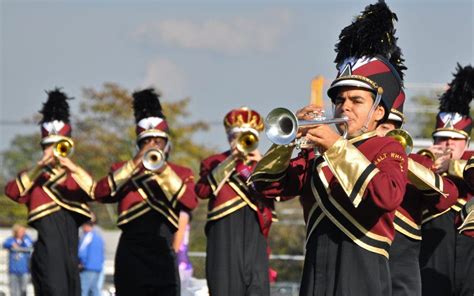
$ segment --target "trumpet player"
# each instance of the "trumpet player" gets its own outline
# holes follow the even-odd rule
[[[399,73],[404,69],[394,33],[393,24],[396,16],[383,1],[367,6],[351,25],[343,29],[339,42],[336,46],[338,75],[329,88],[328,94],[334,106],[335,117],[348,117],[347,140],[326,125],[316,124],[299,129],[299,136],[306,136],[319,151],[320,156],[315,156],[312,150],[303,149],[296,158],[290,159],[294,145],[272,146],[258,164],[251,178],[255,189],[266,196],[300,196],[306,223],[307,234],[305,258],[299,295],[391,295],[391,284],[388,260],[390,245],[394,237],[394,215],[404,196],[407,182],[407,157],[401,145],[392,138],[376,136],[376,127],[386,121],[394,101],[404,94]],[[311,120],[313,115],[322,112],[317,107],[309,105],[299,110],[296,115],[301,120]],[[373,27],[384,28],[377,33]]]
[[[21,172],[16,179],[6,183],[5,194],[14,201],[28,206],[28,224],[38,231],[38,238],[35,244],[31,262],[32,281],[36,295],[56,296],[81,294],[77,253],[78,245],[78,227],[92,217],[86,202],[91,200],[90,195],[93,185],[93,181],[89,174],[69,158],[72,147],[71,134],[72,130],[69,118],[69,112],[68,97],[59,88],[48,92],[48,98],[40,112],[44,118],[40,121],[41,131],[41,143],[43,155],[40,161],[31,169]]]
[[[259,134],[263,129],[263,121],[260,115],[255,111],[245,107],[229,111],[224,118],[224,124],[230,146],[230,150],[209,157],[201,162],[200,178],[196,185],[196,193],[200,199],[208,199],[208,209],[206,229],[207,243],[206,276],[210,294],[215,296],[236,295],[270,295],[269,284],[267,245],[266,239],[274,216],[273,209],[273,201],[259,199],[257,195],[251,192],[246,183],[256,164],[260,160],[261,156],[257,148]]]
[[[118,226],[122,231],[116,252],[114,281],[118,295],[180,295],[179,275],[172,243],[173,236],[178,228],[178,219],[180,211],[191,211],[198,205],[194,190],[194,178],[191,169],[167,161],[166,157],[170,152],[169,129],[159,101],[159,96],[152,88],[133,93],[133,105],[136,122],[136,130],[138,151],[132,160],[113,164],[109,175],[99,181],[95,189],[95,197],[99,202],[108,203],[118,202]]]
[[[440,108],[436,120],[436,128],[433,133],[434,145],[430,149],[435,158],[433,169],[438,173],[444,175],[455,183],[459,191],[459,195],[455,205],[440,213],[429,207],[424,210],[423,215],[422,239],[420,259],[423,295],[474,295],[474,283],[473,279],[474,269],[474,229],[468,222],[466,212],[467,208],[466,204],[472,200],[473,190],[468,186],[469,180],[463,180],[463,173],[467,163],[474,153],[467,150],[472,128],[472,120],[469,114],[469,104],[474,96],[474,69],[470,66],[463,67],[458,64],[453,79],[449,84],[449,88],[440,98]]]
[[[419,260],[421,239],[422,210],[427,207],[431,207],[441,213],[457,202],[458,191],[454,182],[447,178],[435,173],[431,169],[433,165],[433,160],[420,154],[408,154],[408,174],[409,182],[402,202],[395,212],[394,225],[396,231],[389,253],[389,262],[393,296],[421,295],[422,291],[420,268]],[[406,147],[405,151],[409,152],[413,146],[411,137],[401,129],[405,119],[403,112],[404,97],[400,96],[395,102],[386,122],[376,128],[380,136],[388,135],[399,139]]]

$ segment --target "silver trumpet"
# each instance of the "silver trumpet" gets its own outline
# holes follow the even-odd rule
[[[161,150],[153,148],[148,150],[144,153],[142,161],[143,165],[147,170],[152,171],[156,171],[160,169],[165,163],[166,161],[164,153]]]
[[[326,117],[319,117],[312,120],[299,120],[293,112],[285,108],[274,108],[267,116],[265,120],[265,133],[268,139],[273,143],[279,145],[287,145],[296,141],[297,147],[300,147],[299,142],[302,139],[295,139],[299,128],[304,127],[309,127],[318,125],[333,124],[344,124],[345,127],[342,136],[346,139],[348,128],[347,117],[327,119]]]

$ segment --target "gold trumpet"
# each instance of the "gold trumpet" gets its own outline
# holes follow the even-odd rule
[[[429,158],[433,161],[437,160],[435,155],[431,150],[427,149],[421,149],[416,153],[424,156],[425,156]]]
[[[164,154],[163,151],[153,148],[148,150],[144,153],[142,161],[143,165],[147,170],[152,171],[156,171],[160,169],[165,163],[166,159]]]
[[[71,157],[74,151],[74,143],[72,139],[65,138],[55,143],[54,150],[53,148],[53,153],[55,157],[62,157],[67,158]]]
[[[236,141],[236,146],[237,150],[246,155],[257,149],[259,142],[259,137],[253,133],[251,132],[242,132],[238,137]]]
[[[406,130],[400,129],[396,129],[389,131],[386,135],[386,136],[391,137],[401,144],[405,151],[407,155],[411,153],[413,149],[413,140],[411,136]]]

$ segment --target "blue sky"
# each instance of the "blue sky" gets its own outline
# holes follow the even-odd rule
[[[174,100],[185,97],[191,97],[191,119],[202,119],[214,123],[210,132],[198,136],[198,140],[225,149],[226,145],[223,128],[219,124],[226,112],[233,108],[248,105],[265,115],[273,108],[281,106],[296,109],[308,104],[310,79],[319,73],[329,80],[335,76],[334,47],[341,29],[370,2],[364,1],[84,1],[14,1],[0,0],[0,95],[1,125],[0,150],[6,149],[15,134],[40,130],[35,126],[13,125],[7,122],[27,118],[39,110],[45,98],[44,90],[59,86],[76,99],[71,110],[77,113],[83,87],[99,87],[105,82],[115,82],[132,90],[154,85],[163,92],[163,100]],[[405,79],[408,97],[435,88],[442,88],[452,77],[456,62],[465,65],[474,61],[474,5],[472,0],[436,1],[386,1],[391,9],[398,14],[397,35],[408,66]]]

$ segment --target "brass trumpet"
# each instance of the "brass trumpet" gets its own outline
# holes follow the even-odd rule
[[[327,119],[323,117],[311,120],[298,120],[295,114],[286,108],[275,108],[267,116],[265,120],[265,134],[272,143],[279,145],[287,145],[294,142],[299,128],[304,127],[308,127],[327,124],[344,124],[345,128],[342,137],[347,138],[348,125],[347,123],[348,119],[347,117]],[[299,147],[298,141],[295,144]]]
[[[164,153],[161,150],[153,148],[148,150],[144,153],[142,161],[143,165],[147,170],[152,171],[156,171],[158,170],[165,164],[166,160]]]
[[[429,158],[433,161],[437,160],[436,159],[436,157],[434,153],[428,149],[421,149],[416,153],[424,156],[425,156]]]
[[[413,140],[410,134],[406,131],[402,129],[396,129],[389,131],[386,135],[386,136],[391,137],[401,144],[405,151],[407,155],[411,153],[413,149]]]
[[[244,132],[239,135],[239,136],[236,141],[236,146],[237,150],[246,155],[257,149],[259,142],[259,137],[253,133],[251,132]]]
[[[71,157],[74,151],[74,142],[70,139],[65,138],[55,143],[55,145],[53,149],[53,153],[55,157],[63,157],[67,158]]]

